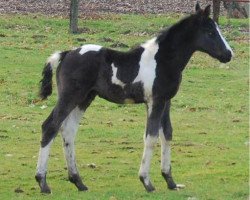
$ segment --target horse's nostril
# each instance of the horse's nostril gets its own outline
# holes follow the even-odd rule
[[[227,50],[224,55],[224,57],[229,59],[230,61],[233,55],[232,52],[233,51]]]
[[[226,63],[230,61],[231,61],[232,55],[232,51],[228,50],[226,50],[221,56],[219,59],[221,62]]]
[[[229,51],[228,49],[227,54],[229,57],[233,57],[234,55],[232,51],[230,49]]]

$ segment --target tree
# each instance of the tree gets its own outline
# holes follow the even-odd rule
[[[220,10],[220,0],[213,0],[213,19],[217,24],[219,20]]]
[[[78,32],[78,10],[79,0],[71,0],[70,9],[70,28],[69,32],[74,34]]]
[[[228,17],[233,18],[248,18],[249,14],[249,2],[247,1],[239,1],[233,0],[227,1],[223,0],[224,7],[225,7],[227,11]]]
[[[249,14],[248,12],[249,10],[249,3],[246,1],[241,1],[242,4],[240,4],[240,1],[234,0],[213,0],[213,20],[218,23],[219,19],[220,11],[220,2],[222,1],[224,6],[226,9],[228,13],[228,16],[231,17],[241,18],[243,17],[248,18]]]

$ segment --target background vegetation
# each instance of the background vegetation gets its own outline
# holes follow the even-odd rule
[[[235,57],[229,64],[222,64],[206,55],[201,53],[195,53],[183,75],[183,82],[179,92],[172,102],[172,118],[174,130],[174,136],[172,144],[172,162],[173,172],[176,182],[186,184],[186,189],[179,191],[169,191],[160,173],[160,146],[156,147],[152,164],[151,177],[157,190],[153,193],[147,193],[139,181],[137,173],[139,168],[143,147],[142,138],[145,126],[145,110],[144,105],[128,105],[124,106],[113,104],[98,98],[93,103],[86,113],[81,123],[76,142],[76,149],[79,171],[90,191],[82,193],[77,191],[74,185],[67,181],[67,173],[61,146],[61,139],[57,137],[52,148],[48,172],[48,181],[54,194],[47,196],[40,194],[39,188],[34,179],[41,132],[40,126],[52,109],[56,101],[56,88],[48,101],[40,101],[38,97],[38,85],[45,60],[54,50],[65,50],[87,43],[94,43],[122,50],[126,50],[131,47],[153,37],[162,28],[171,25],[183,16],[177,15],[124,15],[100,16],[93,19],[79,20],[80,35],[68,35],[68,20],[61,18],[49,18],[45,16],[31,15],[1,15],[0,20],[0,136],[0,199],[106,199],[110,200],[137,199],[170,199],[209,200],[247,199],[249,194],[248,187],[249,148],[248,127],[249,43],[248,20],[229,20],[222,17],[221,24],[223,33],[227,38],[235,53]]]

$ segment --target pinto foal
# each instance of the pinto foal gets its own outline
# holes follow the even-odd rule
[[[209,17],[210,13],[210,6],[207,6],[203,11],[197,3],[196,8],[196,13],[180,21],[162,32],[156,37],[148,41],[142,45],[127,52],[121,52],[113,50],[96,45],[85,45],[80,48],[70,51],[58,52],[49,57],[43,71],[43,78],[41,81],[41,88],[40,95],[44,99],[52,93],[52,69],[57,68],[57,73],[58,101],[52,112],[42,125],[42,137],[40,150],[37,167],[37,172],[35,177],[43,193],[50,193],[51,191],[46,181],[46,174],[50,148],[53,140],[60,129],[63,138],[65,155],[67,162],[69,180],[76,185],[79,191],[84,191],[88,189],[83,183],[76,166],[74,146],[74,141],[80,120],[83,114],[95,97],[97,95],[109,101],[120,104],[131,102],[136,103],[145,103],[147,107],[147,119],[146,130],[144,138],[144,149],[139,173],[139,177],[145,188],[149,193],[155,189],[151,182],[149,177],[150,163],[154,147],[159,137],[161,140],[161,171],[169,189],[178,189],[182,185],[175,184],[171,172],[170,149],[170,142],[172,138],[172,129],[169,112],[170,112],[170,100],[176,95],[182,76],[182,72],[192,55],[196,51],[202,51],[224,63],[229,62],[232,56],[232,51],[228,44],[222,36],[216,23]]]

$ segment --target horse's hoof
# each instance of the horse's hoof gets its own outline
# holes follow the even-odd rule
[[[144,187],[145,188],[147,192],[152,192],[156,189],[155,188],[152,184],[150,180],[147,180],[146,182],[146,178],[145,178],[141,176],[139,177],[141,182],[143,183]]]
[[[81,186],[78,186],[78,191],[87,191],[88,189],[88,187],[82,184]]]
[[[36,174],[35,178],[38,183],[40,188],[40,192],[46,194],[51,194],[51,191],[46,181],[46,176],[47,175],[43,176],[40,174]]]
[[[87,186],[84,185],[80,176],[78,175],[80,174],[73,174],[69,176],[69,181],[72,183],[74,183],[78,190],[79,191],[86,191],[88,190]]]
[[[49,187],[43,187],[45,188],[41,188],[41,193],[46,194],[51,194],[51,191]]]
[[[145,188],[147,192],[151,192],[155,191],[155,187],[150,183],[149,185],[145,186]]]

